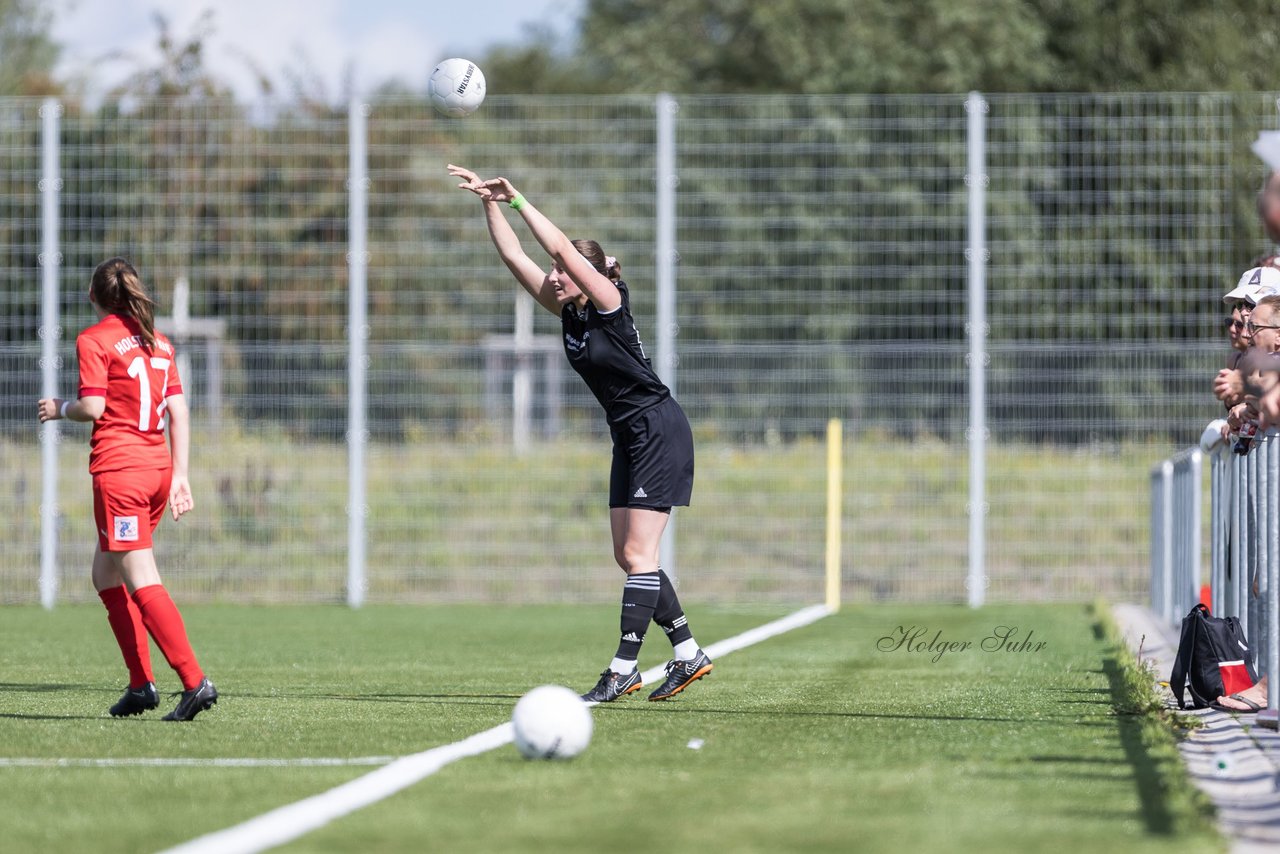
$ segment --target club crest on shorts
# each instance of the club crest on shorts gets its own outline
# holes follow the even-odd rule
[[[114,516],[114,539],[119,542],[133,542],[139,539],[138,516]]]

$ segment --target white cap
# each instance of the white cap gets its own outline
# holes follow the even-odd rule
[[[1269,267],[1255,267],[1245,272],[1240,278],[1237,286],[1223,297],[1224,302],[1230,304],[1245,301],[1255,304],[1264,296],[1275,294],[1280,294],[1280,269]],[[1266,288],[1270,293],[1258,293]]]
[[[1206,454],[1211,453],[1226,444],[1226,439],[1223,432],[1228,423],[1223,419],[1216,419],[1207,425],[1200,439],[1200,449]]]
[[[1253,306],[1255,306],[1267,297],[1276,296],[1280,296],[1280,286],[1265,285],[1255,288],[1251,294],[1245,297],[1245,302]]]

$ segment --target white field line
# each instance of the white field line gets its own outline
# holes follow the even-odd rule
[[[481,754],[510,743],[513,739],[512,725],[508,722],[459,741],[400,758],[383,767],[322,793],[268,812],[235,826],[208,834],[166,850],[163,854],[255,854],[294,840],[341,817],[386,798],[412,785],[457,760]],[[705,647],[704,651],[714,659],[794,629],[808,625],[832,613],[824,604],[809,607],[785,617]],[[665,675],[664,668],[660,666],[641,673],[643,681],[649,682]]]
[[[40,758],[0,757],[0,767],[219,767],[316,767],[383,766],[395,760],[395,756],[345,757],[260,758],[213,757],[207,758],[185,757],[181,758],[159,757],[79,758]]]

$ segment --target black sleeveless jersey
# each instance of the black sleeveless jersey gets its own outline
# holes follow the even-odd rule
[[[564,305],[561,316],[565,351],[571,366],[584,380],[604,409],[610,427],[623,424],[671,396],[669,390],[656,374],[644,350],[630,310],[628,289],[624,282],[617,283],[622,299],[619,309],[602,315],[590,301],[582,312],[573,304]]]

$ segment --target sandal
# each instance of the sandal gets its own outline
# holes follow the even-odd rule
[[[1223,711],[1240,713],[1243,712],[1257,712],[1262,710],[1263,706],[1238,693],[1229,695],[1229,698],[1247,706],[1249,709],[1239,709],[1217,703],[1212,704],[1213,707]]]

